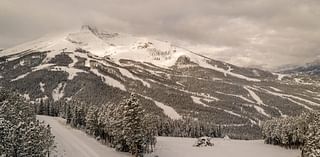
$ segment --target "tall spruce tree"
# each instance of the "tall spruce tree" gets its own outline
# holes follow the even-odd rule
[[[123,124],[123,135],[131,153],[137,157],[140,153],[143,153],[143,145],[145,142],[146,138],[146,134],[144,126],[144,118],[145,112],[142,108],[138,102],[138,99],[132,94],[130,98],[126,101],[124,108],[122,126]]]
[[[86,132],[91,135],[98,136],[98,128],[99,130],[98,121],[98,111],[99,111],[97,107],[93,106],[91,107],[90,107],[87,113],[85,119],[86,117],[85,125],[86,123]]]

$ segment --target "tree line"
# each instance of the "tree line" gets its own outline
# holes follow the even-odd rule
[[[118,104],[107,104],[98,106],[75,100],[54,102],[50,101],[40,101],[36,109],[39,114],[54,116],[59,116],[65,118],[67,123],[73,127],[81,129],[101,142],[120,151],[129,152],[136,156],[152,152],[154,149],[156,142],[155,136],[189,137],[200,137],[204,136],[215,137],[223,137],[223,127],[214,123],[197,121],[191,118],[186,117],[181,120],[173,120],[169,118],[147,113],[142,107],[135,95],[132,95],[128,98],[123,100]]]
[[[142,156],[147,153],[151,153],[156,145],[155,128],[153,121],[153,116],[146,113],[144,109],[142,108],[135,95],[131,95],[128,99],[123,100],[120,104],[107,104],[99,107],[82,102],[73,100],[66,102],[63,101],[55,103],[49,101],[47,102],[40,101],[37,108],[38,114],[41,114],[53,116],[60,116],[66,119],[66,123],[76,128],[82,129],[88,134],[96,138],[96,139],[109,146],[116,149],[117,151],[128,152],[135,156]]]
[[[167,117],[146,113],[146,117],[145,119],[149,121],[149,125],[152,125],[152,130],[156,136],[184,137],[191,137],[196,138],[204,136],[217,137],[224,137],[227,131],[227,127],[215,123],[199,121],[189,117],[185,117],[180,120],[173,120]],[[47,101],[40,101],[37,108],[38,114],[42,115],[59,116],[65,118],[70,125],[77,128],[84,129],[89,125],[86,120],[91,117],[92,114],[100,116],[100,121],[103,116],[107,117],[112,115],[116,108],[122,105],[120,104],[107,104],[100,106],[90,104],[86,104],[85,102],[74,100],[69,101],[61,101],[57,102]],[[128,99],[126,99],[122,102],[124,102]]]
[[[295,117],[278,118],[266,121],[264,123],[262,126],[262,132],[265,143],[269,144],[278,145],[287,148],[299,148],[302,150],[301,157],[316,157],[320,156],[320,112],[316,111],[308,112]]]
[[[11,92],[6,90],[0,89],[0,156],[7,157],[19,157],[36,156],[41,157],[50,156],[50,152],[54,147],[54,136],[52,135],[50,126],[44,124],[36,119],[35,113],[34,106],[28,103],[26,103],[24,99],[16,93]]]

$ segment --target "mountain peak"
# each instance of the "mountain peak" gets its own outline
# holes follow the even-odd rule
[[[98,30],[96,26],[92,25],[82,25],[80,30],[82,31],[86,31],[89,30],[87,31],[97,32],[97,30]]]
[[[81,32],[87,32],[87,31],[92,33],[99,38],[103,40],[107,40],[107,39],[115,37],[119,35],[119,33],[116,33],[104,30],[105,29],[101,29],[93,25],[82,25],[80,31]]]

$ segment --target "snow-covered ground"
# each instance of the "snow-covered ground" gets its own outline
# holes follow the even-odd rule
[[[196,142],[196,139],[190,138],[179,138],[165,137],[161,137],[157,139],[156,151],[153,153],[146,156],[151,157],[157,156],[162,157],[300,157],[300,150],[291,150],[282,148],[277,146],[267,145],[261,140],[250,141],[236,140],[213,139],[214,145],[213,147],[195,147],[191,146]]]
[[[300,151],[298,150],[292,150],[281,148],[277,146],[268,145],[264,144],[262,140],[248,141],[221,139],[213,139],[214,145],[213,147],[192,147],[196,140],[197,139],[189,138],[158,137],[157,140],[156,150],[154,153],[146,155],[148,157],[156,157],[154,156],[163,157],[213,157],[211,156],[220,157],[299,157]],[[129,157],[130,155],[123,153],[114,151],[113,149],[103,145],[91,137],[86,135],[84,132],[71,128],[65,124],[65,120],[60,118],[44,116],[38,116],[38,120],[42,120],[51,125],[53,133],[55,137],[57,148],[57,157]]]

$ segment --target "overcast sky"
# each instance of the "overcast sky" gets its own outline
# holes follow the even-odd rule
[[[49,33],[53,33],[78,28],[83,24],[90,24],[116,31],[157,38],[164,40],[169,40],[216,59],[223,60],[237,65],[270,68],[282,65],[309,62],[320,56],[320,0],[89,0],[0,0],[0,47],[5,48],[37,38]]]

